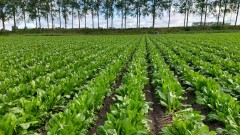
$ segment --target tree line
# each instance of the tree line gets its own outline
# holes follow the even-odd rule
[[[152,27],[155,28],[155,20],[161,18],[166,13],[168,17],[168,27],[170,27],[171,22],[171,18],[172,12],[179,13],[184,15],[184,28],[189,26],[188,22],[190,14],[195,14],[199,15],[199,19],[200,25],[205,26],[207,21],[207,16],[212,15],[217,18],[217,25],[225,25],[226,21],[226,15],[230,13],[236,14],[235,21],[235,25],[237,24],[240,2],[239,0],[0,0],[0,19],[2,23],[2,29],[5,30],[5,22],[9,20],[9,19],[13,20],[13,30],[17,29],[17,21],[23,21],[25,25],[25,28],[27,28],[27,21],[35,21],[36,25],[36,28],[41,28],[41,21],[45,20],[47,24],[47,28],[51,29],[49,23],[51,23],[51,28],[54,29],[54,24],[59,23],[60,28],[67,28],[68,21],[72,21],[72,28],[74,28],[73,22],[77,17],[78,21],[78,27],[80,29],[81,19],[84,19],[85,29],[87,22],[87,17],[88,13],[91,17],[92,22],[92,28],[94,28],[94,18],[97,18],[97,28],[100,28],[99,20],[99,16],[102,15],[107,21],[107,29],[113,26],[113,19],[116,12],[121,18],[121,28],[126,28],[127,22],[127,15],[135,18],[137,23],[136,26],[137,28],[141,27],[141,17],[152,16]]]

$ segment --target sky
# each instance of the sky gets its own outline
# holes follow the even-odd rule
[[[171,15],[171,22],[170,27],[174,27],[183,26],[184,22],[184,16],[178,13],[175,13]],[[168,21],[168,17],[166,13],[162,18],[157,18],[155,22],[155,27],[167,27]],[[152,25],[152,18],[153,17],[149,16],[145,18],[141,17],[141,27],[151,27]],[[127,16],[127,28],[135,28],[137,24],[137,19],[133,17]],[[121,17],[116,14],[114,17],[113,22],[113,27],[118,28],[122,27],[121,26]],[[198,15],[190,15],[189,18],[189,26],[191,26],[193,22],[200,22],[200,16]],[[234,25],[235,21],[235,14],[228,14],[226,18],[226,22],[231,24]],[[100,15],[100,27],[105,28],[107,27],[106,22],[107,22],[102,15],[101,17]],[[5,23],[6,27],[7,30],[11,30],[11,28],[13,25],[13,20],[11,19]],[[90,14],[88,15],[87,16],[87,27],[92,28],[92,19]],[[217,22],[216,17],[209,15],[207,18],[207,22]],[[35,21],[28,21],[27,23],[27,27],[30,28],[35,28]],[[17,21],[17,25],[20,29],[24,28],[24,22],[22,21]],[[42,19],[41,22],[42,28],[47,28],[47,24],[46,20]],[[67,24],[67,28],[72,28],[71,16],[69,16],[69,19]],[[74,28],[78,28],[78,20],[76,16],[74,19]],[[59,27],[59,19],[56,17],[54,21],[55,27]],[[83,17],[81,21],[81,25],[82,29],[85,25],[84,22],[84,18]],[[95,17],[94,20],[95,28],[97,28],[97,17]],[[240,24],[240,16],[238,19],[238,24]],[[62,26],[64,26],[64,21],[62,18]],[[0,24],[0,29],[2,29],[2,21]],[[111,24],[110,19],[109,21],[109,27]],[[51,24],[49,21],[49,23],[51,29]],[[222,21],[222,18],[219,19]]]

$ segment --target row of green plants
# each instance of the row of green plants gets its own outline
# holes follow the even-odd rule
[[[143,41],[140,42],[139,48],[134,56],[132,60],[127,67],[128,71],[123,77],[123,79],[120,88],[116,90],[115,102],[110,108],[110,112],[107,113],[106,120],[102,126],[98,127],[97,133],[103,135],[118,135],[122,134],[126,135],[135,134],[150,134],[148,126],[147,113],[149,109],[149,106],[145,100],[145,95],[143,91],[144,87],[147,83],[147,73],[146,50],[145,45]]]
[[[84,89],[77,94],[73,100],[66,107],[63,112],[60,112],[56,114],[52,115],[51,119],[46,123],[47,134],[51,135],[54,134],[86,134],[91,126],[95,121],[97,117],[97,110],[101,109],[104,98],[111,92],[111,87],[123,68],[131,54],[134,50],[136,42],[135,40],[135,44],[129,45],[127,49],[121,53],[120,52],[116,58],[112,58],[111,63],[107,64],[105,69],[102,69],[98,76],[97,76],[87,84]]]
[[[0,67],[1,71],[5,71],[6,72],[12,69],[18,70],[25,69],[31,69],[28,67],[31,67],[38,64],[45,65],[52,61],[52,59],[63,58],[69,55],[74,51],[72,50],[77,50],[82,49],[87,47],[87,44],[79,46],[77,45],[69,45],[67,41],[61,42],[60,43],[51,39],[46,39],[46,41],[44,42],[38,39],[32,38],[27,38],[23,41],[24,40],[17,40],[9,39],[5,41],[3,41],[3,45],[0,46],[0,48],[5,50],[7,52],[2,52],[1,54],[2,56],[0,61],[4,64],[1,64]],[[35,40],[37,41],[32,42],[30,41]],[[9,40],[13,40],[14,41],[9,41]]]
[[[7,90],[20,85],[26,84],[33,80],[37,80],[37,79],[46,77],[47,74],[53,74],[57,70],[65,70],[66,66],[69,65],[74,64],[81,59],[86,59],[86,54],[93,54],[97,52],[99,50],[94,49],[90,49],[78,48],[81,50],[77,51],[73,51],[77,48],[70,50],[69,53],[65,54],[64,53],[60,51],[56,56],[47,56],[45,57],[49,57],[43,61],[40,61],[33,65],[25,68],[18,69],[14,66],[9,69],[9,71],[5,72],[2,77],[3,77],[3,81],[1,83],[1,93],[3,93],[7,92]],[[29,57],[25,59],[27,60],[26,61],[29,59],[34,59],[30,57]],[[102,46],[97,49],[102,50],[100,49],[105,47],[103,46]],[[57,55],[61,55],[61,57],[59,56]]]
[[[37,95],[37,91],[39,90],[43,90],[47,89],[51,87],[51,85],[57,84],[63,82],[61,81],[67,78],[70,78],[79,74],[83,72],[84,74],[83,70],[79,70],[80,67],[85,67],[86,63],[90,63],[96,61],[100,61],[102,57],[101,56],[114,49],[114,44],[113,46],[106,49],[101,50],[97,51],[92,51],[92,54],[89,55],[82,58],[82,60],[77,59],[73,59],[71,63],[60,69],[56,69],[52,72],[42,76],[38,76],[36,79],[32,80],[28,83],[23,83],[15,87],[7,89],[7,90],[3,92],[6,92],[1,94],[1,97],[5,97],[0,99],[4,99],[2,101],[7,103],[12,102],[22,97],[27,98],[31,98]],[[14,106],[14,104],[11,105]],[[88,72],[87,70],[86,73]]]
[[[73,97],[75,92],[79,91],[80,87],[85,83],[87,79],[93,78],[97,73],[97,68],[104,68],[106,62],[110,60],[109,57],[109,53],[105,54],[105,58],[103,57],[94,61],[86,66],[80,66],[78,71],[73,71],[70,69],[68,69],[72,71],[71,76],[63,78],[57,84],[51,84],[45,89],[34,88],[37,84],[31,81],[32,89],[36,91],[36,96],[31,97],[27,98],[21,97],[18,99],[11,101],[10,104],[7,102],[3,102],[6,103],[2,105],[3,110],[1,110],[1,114],[3,114],[1,123],[4,123],[5,130],[8,131],[14,127],[16,133],[29,133],[28,129],[34,128],[38,129],[40,125],[51,116],[51,114],[61,110],[65,108],[66,103],[71,99],[71,94]],[[19,119],[15,120],[12,120],[11,124],[5,122],[4,120],[9,116],[13,114]],[[117,54],[122,51],[120,49],[118,52],[114,53]],[[39,132],[41,131],[36,131]]]
[[[197,56],[203,60],[203,61],[207,61],[213,63],[211,64],[216,64],[220,66],[222,70],[227,71],[233,75],[236,75],[240,73],[240,62],[236,62],[230,59],[225,59],[212,53],[207,52],[203,51],[202,50],[203,47],[200,45],[198,45],[192,44],[185,40],[186,41],[179,42],[179,40],[167,39],[167,42],[172,42],[173,40],[173,44],[177,44],[177,45],[185,50],[186,50],[192,54]]]
[[[30,40],[26,40],[26,42],[21,45],[29,50],[26,53],[25,51],[21,52],[21,48],[18,53],[9,56],[16,56],[12,58],[8,57],[2,62],[1,66],[5,66],[6,70],[1,68],[0,82],[1,80],[1,90],[6,91],[4,90],[21,83],[28,82],[40,76],[51,72],[57,69],[64,68],[64,66],[69,64],[75,60],[82,59],[84,55],[88,55],[95,52],[94,51],[101,50],[109,46],[106,44],[111,40],[113,40],[115,44],[123,41],[116,38],[106,40],[94,41],[96,40],[90,41],[87,37],[87,42],[80,41],[78,45],[77,39],[73,39],[74,43],[64,41],[61,43],[55,39],[46,39],[50,42],[41,46],[42,41],[36,41],[36,45],[28,47],[27,43],[31,43]],[[24,54],[23,57],[16,55],[18,54]],[[95,46],[89,47],[90,44],[95,44]],[[12,64],[8,62],[8,61],[12,61]],[[28,52],[33,52],[29,55]],[[19,43],[15,41],[14,43]]]
[[[207,78],[202,75],[198,72],[194,72],[187,64],[185,60],[179,58],[173,51],[166,47],[165,46],[161,41],[158,41],[152,37],[152,40],[157,46],[161,52],[168,60],[171,66],[176,68],[178,72],[182,75],[182,78],[183,82],[194,90],[196,94],[196,102],[201,105],[211,110],[207,117],[209,121],[214,120],[216,120],[221,122],[225,125],[225,129],[218,128],[216,132],[223,134],[232,134],[236,135],[240,133],[240,115],[239,117],[240,108],[239,104],[233,97],[228,94],[225,93],[217,82],[211,78]]]
[[[6,103],[2,105],[3,110],[0,110],[4,112],[0,112],[2,113],[1,120],[3,131],[10,132],[25,133],[29,133],[29,129],[36,129],[40,127],[46,119],[47,120],[51,115],[51,114],[61,110],[65,108],[66,103],[71,100],[72,96],[75,96],[74,93],[78,92],[86,81],[92,78],[98,74],[99,70],[104,69],[107,65],[107,64],[111,62],[111,57],[117,57],[118,54],[123,51],[125,45],[123,45],[118,47],[118,49],[112,47],[112,51],[109,50],[101,51],[98,53],[94,54],[95,59],[90,62],[85,61],[82,65],[68,66],[69,67],[67,72],[63,72],[64,74],[69,72],[69,76],[60,79],[56,82],[52,82],[46,77],[46,81],[50,84],[42,89],[35,86],[38,86],[34,80],[30,84],[32,88],[28,90],[31,90],[35,91],[36,96],[31,96],[26,98],[22,97],[19,99],[11,101],[10,104],[7,102],[3,102]],[[18,119],[12,119],[11,124],[4,121],[13,115]],[[39,130],[35,132],[40,132]]]
[[[183,42],[181,43],[186,43],[186,42],[181,40],[185,39],[189,43],[196,46],[200,46],[202,51],[212,53],[225,59],[227,59],[232,60],[236,62],[240,62],[240,58],[238,57],[240,54],[239,49],[239,44],[238,40],[239,34],[237,33],[225,34],[221,33],[223,34],[200,34],[188,35],[168,36],[172,39],[178,39],[176,40]]]
[[[176,44],[173,45],[172,43],[168,42],[167,46],[173,50],[180,58],[185,60],[196,72],[196,70],[199,72],[203,75],[207,77],[211,77],[219,83],[224,90],[226,92],[231,94],[232,96],[237,98],[238,100],[240,97],[240,75],[234,76],[226,71],[224,71],[222,70],[222,66],[213,64],[212,63],[201,60],[198,56],[193,55],[188,51],[180,47],[176,46]]]
[[[194,134],[203,135],[213,135],[216,133],[213,131],[209,131],[209,130],[208,126],[203,123],[205,116],[201,115],[200,116],[200,112],[195,111],[190,107],[187,105],[182,104],[182,101],[186,99],[184,96],[185,91],[184,91],[175,75],[173,71],[171,71],[169,65],[166,64],[164,59],[154,44],[147,38],[148,51],[150,54],[150,58],[152,65],[151,65],[153,69],[152,78],[153,78],[152,85],[153,85],[156,92],[156,94],[159,99],[160,104],[165,107],[165,113],[167,118],[170,119],[170,123],[167,125],[163,126],[161,133],[161,134],[168,135],[190,135]]]

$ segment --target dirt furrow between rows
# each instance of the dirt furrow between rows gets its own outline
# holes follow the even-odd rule
[[[149,54],[149,50],[148,49],[147,44],[146,42],[147,57],[146,57],[148,65],[147,69],[148,75],[148,83],[144,88],[146,100],[148,102],[151,109],[148,112],[148,119],[151,121],[147,124],[149,124],[150,129],[152,133],[152,134],[156,135],[159,134],[160,130],[163,126],[165,122],[163,121],[165,116],[164,109],[160,104],[160,102],[158,98],[156,97],[156,93],[154,88],[151,83],[152,81],[152,69],[151,62]]]
[[[116,94],[116,90],[121,86],[121,84],[123,77],[127,72],[127,68],[130,61],[131,62],[135,53],[136,53],[138,46],[137,46],[134,51],[131,55],[124,68],[123,68],[121,73],[117,78],[114,85],[113,86],[111,90],[111,92],[112,92],[110,96],[106,96],[103,103],[103,107],[98,111],[98,115],[97,115],[98,117],[96,122],[95,125],[90,128],[89,127],[88,134],[89,135],[91,135],[97,132],[97,128],[102,125],[104,124],[105,119],[108,112],[110,112],[110,106],[114,104],[115,101],[114,100]]]

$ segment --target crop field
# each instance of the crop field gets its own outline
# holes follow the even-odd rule
[[[74,36],[10,36],[0,37],[0,135],[33,135],[91,135],[95,134],[102,135],[154,135],[158,134],[171,135],[213,135],[217,134],[236,135],[240,134],[240,39],[240,33],[220,33],[216,34],[184,34],[150,35]]]

